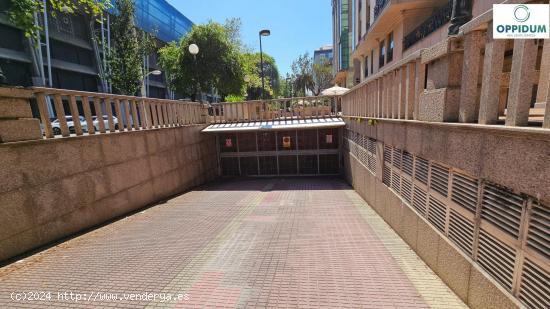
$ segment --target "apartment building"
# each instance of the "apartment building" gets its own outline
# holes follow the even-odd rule
[[[109,16],[113,12],[104,14],[104,24],[98,23],[95,18],[79,14],[66,14],[60,11],[53,14],[48,5],[45,15],[36,16],[36,21],[43,29],[38,46],[25,37],[22,31],[9,22],[6,12],[9,10],[10,0],[0,0],[0,63],[9,84],[19,86],[43,86],[66,89],[99,92],[110,92],[110,87],[104,76],[106,64],[106,51],[110,46]],[[192,22],[164,0],[135,0],[136,8],[135,18],[137,27],[154,35],[159,46],[171,41],[177,41],[192,28]],[[165,98],[170,97],[163,75],[157,76],[149,75],[146,80],[146,93],[148,97]],[[158,69],[156,55],[152,55],[143,61],[144,69],[151,71]]]
[[[333,12],[334,44],[341,48],[335,48],[335,81],[348,87],[358,84],[379,71],[387,65],[397,61],[423,48],[431,46],[447,37],[452,13],[452,1],[441,0],[333,0]],[[476,16],[491,8],[492,4],[499,1],[471,1],[472,9],[471,15]]]

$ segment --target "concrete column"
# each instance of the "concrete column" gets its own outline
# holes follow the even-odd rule
[[[413,111],[413,116],[414,120],[418,120],[419,112],[420,95],[424,92],[425,83],[426,65],[422,63],[420,59],[418,59],[415,64],[415,99]]]
[[[408,63],[407,66],[405,90],[406,95],[405,102],[405,119],[413,119],[415,100],[416,93],[415,92],[415,63]]]
[[[407,86],[407,66],[403,66],[399,69],[398,76],[399,83],[398,86],[399,91],[398,94],[398,119],[405,119],[406,111],[406,98],[407,94],[406,90]]]
[[[550,90],[548,84],[550,77],[550,39],[544,40],[544,44],[541,61],[539,82],[538,85],[539,85],[537,93],[537,98],[536,102],[545,102],[546,99]]]
[[[535,40],[521,39],[516,39],[514,43],[510,87],[508,101],[506,123],[507,126],[526,126],[528,123],[529,112],[532,94],[533,80],[538,47]]]
[[[497,123],[499,114],[499,97],[502,71],[504,56],[506,40],[497,40],[493,39],[493,30],[492,23],[489,23],[486,35],[485,52],[483,66],[482,89],[481,87],[479,118],[478,120],[480,124],[493,124]]]
[[[42,139],[42,133],[40,127],[40,123],[38,119],[33,118],[29,100],[32,98],[32,91],[13,88],[4,88],[0,87],[0,143]]]
[[[474,31],[466,34],[464,41],[464,57],[462,73],[459,112],[459,122],[464,122],[469,123],[478,121],[479,110],[478,93],[478,76],[480,72],[481,50],[483,46],[483,31]]]

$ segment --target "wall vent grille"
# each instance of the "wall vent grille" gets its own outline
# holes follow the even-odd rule
[[[400,192],[400,177],[399,173],[394,170],[392,173],[392,177],[391,186],[392,189],[399,194]]]
[[[384,145],[384,161],[385,163],[390,164],[393,162],[391,160],[392,156],[392,148],[386,145]]]
[[[415,184],[414,189],[413,202],[413,206],[421,215],[425,217],[426,215],[426,203],[427,193],[423,190],[417,186]]]
[[[453,173],[453,182],[452,187],[451,200],[466,209],[474,213],[476,212],[478,189],[478,183],[475,179],[459,174]]]
[[[527,243],[528,247],[532,249],[548,259],[550,259],[550,210],[546,206],[540,205],[535,205],[532,209],[530,223],[528,232]]]
[[[372,156],[369,156],[368,159],[368,168],[375,176],[376,172],[376,157]]]
[[[406,178],[404,177],[402,177],[402,187],[401,192],[402,196],[409,205],[411,204],[412,198],[412,182]]]
[[[480,230],[479,239],[479,243],[477,260],[480,265],[508,290],[511,291],[513,274],[515,263],[515,251],[498,240],[483,230]]]
[[[402,169],[407,175],[412,176],[413,170],[413,160],[414,160],[413,156],[409,153],[405,151],[403,152]]]
[[[445,204],[441,202],[434,197],[430,195],[429,201],[428,216],[428,220],[439,230],[445,234],[446,213],[446,209]]]
[[[519,298],[527,305],[531,308],[536,308],[545,309],[550,308],[550,289],[549,285],[550,279],[550,274],[546,271],[526,258],[524,263],[519,294]]]
[[[391,187],[391,169],[389,166],[385,165],[384,164],[383,173],[383,182],[386,186]]]
[[[518,195],[490,184],[485,184],[483,192],[481,217],[515,238],[518,238],[523,205],[523,198]]]
[[[418,180],[426,185],[427,185],[428,179],[428,161],[422,158],[418,157],[416,157],[415,164],[415,179]]]
[[[368,141],[367,147],[368,145],[368,151],[372,153],[374,155],[376,155],[376,141],[373,139],[369,138]]]
[[[456,210],[451,209],[450,215],[449,230],[449,238],[463,250],[468,256],[472,256],[473,249],[474,231],[474,227],[473,223],[469,221],[464,217],[455,211]]]
[[[438,164],[432,163],[431,168],[431,172],[430,187],[435,191],[446,197],[448,196],[449,170],[449,169]]]
[[[401,161],[402,163],[401,156],[401,150],[393,148],[393,158],[392,165],[397,168],[400,169],[401,169]]]

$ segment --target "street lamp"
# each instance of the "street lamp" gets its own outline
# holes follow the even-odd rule
[[[261,98],[264,99],[265,99],[264,95],[265,91],[264,74],[263,54],[262,45],[262,36],[264,36],[266,37],[270,35],[270,30],[264,29],[259,32],[260,46],[261,67],[262,85],[262,89]]]
[[[146,86],[145,82],[146,78],[150,75],[158,76],[162,74],[162,71],[158,70],[152,70],[154,71],[149,72],[143,76],[141,91],[141,95],[142,97],[146,97],[147,95],[146,90]]]
[[[197,78],[197,67],[196,56],[199,52],[199,48],[196,44],[192,43],[194,44],[190,44],[188,48],[189,52],[193,55],[194,59],[195,73],[195,78]],[[196,80],[195,83],[195,99],[196,101],[197,93],[199,90],[197,86],[198,84],[198,80]]]

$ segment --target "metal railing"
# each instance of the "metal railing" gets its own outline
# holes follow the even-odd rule
[[[206,123],[203,114],[203,105],[200,103],[108,94],[47,88],[32,88],[36,101],[42,130],[45,138],[66,137],[72,134],[78,135],[130,131],[158,128],[173,127],[184,125]]]
[[[318,118],[338,116],[340,112],[340,106],[338,96],[318,96],[316,97],[302,97],[264,100],[240,102],[225,102],[212,104],[209,110],[209,119],[210,123],[222,123],[279,120],[298,119]]]

